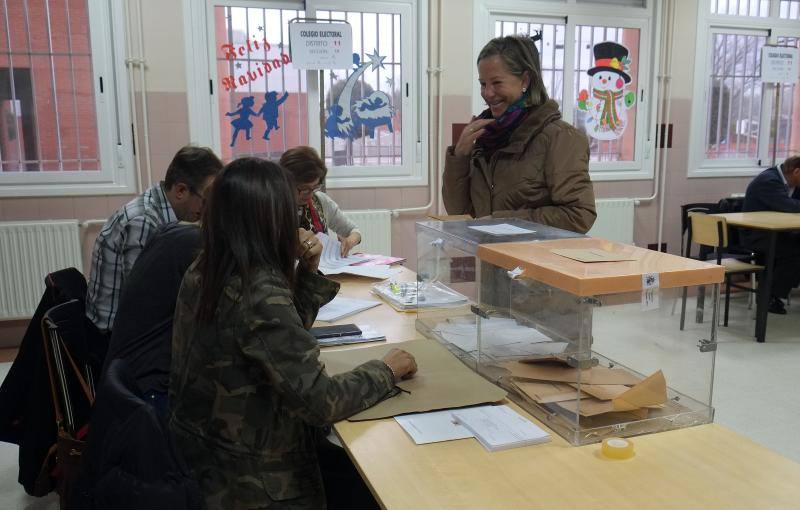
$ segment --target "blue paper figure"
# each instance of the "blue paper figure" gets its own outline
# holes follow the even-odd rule
[[[351,137],[354,131],[354,126],[352,120],[348,117],[343,115],[342,107],[338,104],[334,103],[328,109],[329,114],[325,124],[325,130],[326,136],[333,138],[337,137],[342,138],[347,138]]]
[[[388,95],[381,91],[375,91],[365,98],[354,102],[354,115],[358,124],[367,127],[369,138],[374,138],[375,132],[375,128],[382,125],[386,125],[391,134],[393,131],[392,122],[393,108],[389,103],[389,99]]]
[[[266,129],[262,138],[269,141],[269,134],[273,129],[278,131],[279,127],[277,123],[279,106],[285,102],[289,94],[286,91],[281,98],[277,100],[277,92],[271,91],[265,94],[265,101],[256,115],[261,116],[266,125]]]
[[[243,98],[237,106],[239,109],[233,112],[227,112],[225,116],[234,116],[238,115],[239,117],[231,121],[231,125],[235,128],[231,139],[230,148],[235,145],[240,130],[244,129],[246,134],[246,140],[251,140],[251,130],[253,125],[249,118],[251,116],[258,115],[250,108],[255,104],[254,96],[248,96]]]
[[[384,125],[388,127],[389,132],[393,132],[392,121],[394,109],[387,94],[381,91],[375,91],[365,98],[353,102],[352,97],[353,90],[359,79],[370,66],[373,71],[383,67],[383,61],[386,57],[379,56],[376,49],[372,54],[367,54],[369,62],[361,62],[358,54],[353,54],[354,71],[347,79],[340,93],[328,110],[329,114],[325,124],[325,136],[332,138],[354,139],[362,126],[366,127],[371,138],[375,137],[375,128]]]

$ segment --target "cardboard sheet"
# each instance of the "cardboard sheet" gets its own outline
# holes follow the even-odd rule
[[[572,386],[568,384],[557,382],[548,382],[544,381],[538,382],[530,382],[518,380],[513,380],[512,384],[525,394],[538,403],[550,403],[571,400],[575,400],[578,391]],[[589,396],[582,393],[581,398],[585,398]]]
[[[658,406],[665,403],[667,398],[667,388],[663,373],[659,370],[612,400],[601,400],[594,398],[580,400],[580,416],[591,416],[613,412],[642,412],[646,416],[647,408]],[[558,405],[574,413],[578,407],[576,400],[558,402]]]
[[[630,386],[609,384],[610,385],[602,384],[581,384],[580,387],[582,392],[584,392],[599,400],[611,400],[627,392],[630,388]],[[577,384],[571,382],[571,386],[577,387]]]
[[[503,368],[509,370],[512,376],[522,379],[541,381],[553,381],[571,383],[577,383],[579,375],[581,384],[593,384],[634,385],[641,381],[640,378],[622,369],[614,369],[603,367],[594,367],[590,369],[580,370],[576,368],[547,364],[525,363],[513,361],[499,365]]]
[[[505,398],[506,392],[475,373],[455,357],[436,341],[423,339],[356,349],[322,352],[320,357],[330,375],[346,372],[371,359],[380,359],[392,348],[399,348],[407,351],[416,357],[418,372],[414,378],[399,382],[398,386],[411,393],[401,393],[385,400],[368,409],[349,418],[350,421],[361,421],[391,417],[402,414],[462,407],[479,404],[497,402]]]
[[[638,258],[629,254],[618,252],[607,251],[599,248],[589,248],[587,249],[550,249],[551,253],[574,260],[585,263],[607,262],[628,261],[638,260]]]

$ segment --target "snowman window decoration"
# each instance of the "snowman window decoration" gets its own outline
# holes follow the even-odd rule
[[[589,136],[601,140],[613,140],[621,137],[627,124],[627,115],[626,110],[632,108],[636,102],[636,96],[635,92],[625,90],[632,79],[627,72],[630,68],[629,50],[618,43],[606,41],[596,44],[593,48],[595,66],[588,70],[587,74],[591,77],[591,91],[581,90],[578,97],[578,108],[588,113],[586,120],[586,131]]]

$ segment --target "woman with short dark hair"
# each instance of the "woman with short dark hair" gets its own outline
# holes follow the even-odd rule
[[[254,158],[241,158],[228,164],[211,187],[202,221],[202,252],[184,276],[176,305],[170,380],[170,427],[180,451],[200,486],[208,510],[238,508],[325,508],[326,500],[317,455],[320,428],[348,417],[386,398],[399,379],[412,376],[417,370],[412,355],[394,348],[381,360],[372,360],[346,373],[329,376],[320,360],[317,341],[308,331],[321,305],[333,299],[340,285],[316,273],[322,247],[312,233],[298,228],[294,198],[285,172],[276,164]]]
[[[585,135],[561,119],[557,103],[549,98],[542,79],[538,53],[533,39],[527,36],[516,35],[492,39],[480,52],[477,62],[481,94],[488,108],[466,126],[456,144],[448,149],[443,179],[443,198],[448,214],[469,214],[475,217],[516,217],[584,234],[590,229],[596,217],[593,189],[588,170],[589,146]]]
[[[327,167],[314,148],[307,146],[299,146],[287,150],[280,159],[281,166],[289,172],[295,184],[298,212],[301,227],[314,232],[324,232],[333,231],[339,238],[342,244],[341,256],[347,256],[350,250],[361,242],[361,234],[354,222],[345,216],[336,202],[320,189],[327,173]]]

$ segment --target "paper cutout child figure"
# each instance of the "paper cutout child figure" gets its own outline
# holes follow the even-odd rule
[[[344,114],[342,107],[339,104],[335,103],[328,108],[329,114],[325,124],[325,134],[332,139],[336,137],[342,138],[346,138],[351,136],[354,129],[353,122],[348,116]]]
[[[627,72],[630,66],[629,53],[627,48],[615,42],[601,42],[594,46],[595,67],[588,70],[587,74],[592,77],[591,93],[584,89],[580,91],[578,98],[578,108],[589,113],[586,123],[586,130],[588,135],[599,140],[612,140],[621,137],[626,127],[627,121],[626,110],[634,107],[636,97],[635,92],[625,92],[625,87],[631,82],[631,77]]]
[[[273,129],[276,130],[280,129],[277,123],[279,106],[285,102],[289,94],[288,92],[284,92],[283,96],[279,99],[277,99],[277,92],[271,91],[265,94],[265,101],[256,115],[261,116],[267,126],[262,138],[269,141],[269,134]]]
[[[383,125],[387,126],[389,132],[393,133],[392,118],[394,111],[394,107],[389,103],[390,99],[388,95],[381,91],[375,91],[365,98],[354,103],[354,117],[358,124],[366,127],[369,137],[374,139],[375,133],[375,128]]]
[[[253,124],[249,119],[250,116],[258,115],[250,108],[255,104],[254,96],[248,96],[243,98],[237,106],[239,109],[233,112],[227,112],[225,116],[234,116],[238,115],[239,117],[231,121],[231,125],[235,128],[231,140],[230,147],[234,147],[240,130],[244,129],[246,134],[246,140],[251,140],[251,131]]]

